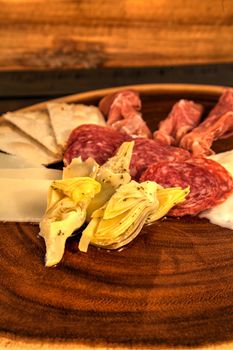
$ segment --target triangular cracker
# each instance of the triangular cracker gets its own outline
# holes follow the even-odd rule
[[[88,106],[80,104],[74,104],[58,103],[52,102],[47,104],[48,109],[51,122],[54,132],[57,143],[60,146],[64,149],[69,136],[72,130],[78,126],[84,124],[93,124],[104,125],[106,124],[104,118],[102,114],[98,108],[94,106]]]
[[[52,153],[46,150],[46,148],[42,146],[24,133],[19,129],[7,121],[1,118],[0,127],[0,150],[11,154],[20,156],[26,159],[30,160],[35,163],[36,162],[40,164],[46,165],[54,163],[60,161],[61,157],[56,156]]]
[[[31,137],[55,154],[59,154],[61,151],[57,144],[47,111],[42,111],[22,112],[10,112],[6,113],[3,117],[8,121],[16,126]]]

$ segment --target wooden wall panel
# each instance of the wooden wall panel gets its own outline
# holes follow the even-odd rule
[[[0,0],[0,70],[25,69],[80,68],[144,66],[153,66],[196,63],[233,62],[233,0],[227,0],[95,0]]]

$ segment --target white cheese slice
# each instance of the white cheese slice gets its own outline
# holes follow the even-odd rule
[[[199,215],[202,218],[207,218],[210,222],[219,226],[227,228],[233,230],[233,214],[232,216],[233,210],[233,195],[230,195],[224,202],[210,209],[205,211]]]
[[[50,119],[54,132],[57,144],[63,148],[65,147],[67,141],[71,131],[80,125],[85,124],[96,124],[105,126],[106,124],[105,120],[102,114],[98,108],[94,106],[89,106],[81,104],[74,104],[58,103],[52,102],[47,104]]]
[[[225,152],[223,152],[216,154],[210,156],[209,158],[213,160],[214,160],[219,163],[228,170],[231,174],[233,177],[233,150]]]
[[[29,168],[44,168],[43,166],[37,163],[32,162],[34,161],[29,161],[19,156],[16,156],[0,152],[0,169],[10,169]]]
[[[0,169],[0,180],[1,182],[1,178],[7,178],[14,179],[12,178],[18,179],[35,179],[54,180],[61,179],[62,177],[62,171],[60,170],[43,168],[41,168],[43,167],[39,168],[11,169]]]
[[[25,179],[15,179],[1,178],[0,181],[0,221],[23,222],[39,222],[44,214],[46,209],[47,203],[47,195],[51,180]]]
[[[218,205],[214,206],[214,207],[203,212],[198,216],[202,218],[207,218],[211,223],[233,230],[233,194],[231,194],[224,202]],[[233,149],[232,151],[224,152],[210,156],[209,158],[214,160],[219,163],[228,170],[231,175],[233,176]]]
[[[17,127],[42,145],[55,154],[60,154],[61,152],[56,142],[52,127],[50,121],[47,111],[34,111],[30,112],[8,112],[2,117]]]

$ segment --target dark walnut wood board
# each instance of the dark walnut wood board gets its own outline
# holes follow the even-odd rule
[[[161,220],[153,225],[145,226],[138,237],[129,245],[120,251],[108,251],[90,246],[87,254],[78,251],[78,242],[76,237],[68,240],[63,260],[57,267],[45,268],[44,263],[45,246],[43,239],[38,236],[39,229],[37,225],[22,223],[0,223],[0,275],[1,283],[0,306],[0,321],[1,339],[0,346],[12,348],[36,348],[42,345],[46,348],[51,348],[56,345],[62,348],[131,348],[135,349],[186,348],[229,348],[233,342],[233,231],[210,224],[207,220],[194,217],[186,217],[179,219],[169,218]],[[144,116],[152,130],[156,129],[158,122],[166,116],[175,102],[181,98],[189,98],[205,105],[205,115],[216,102],[222,91],[222,87],[191,85],[140,85],[133,88],[141,92]],[[59,101],[97,104],[101,97],[119,89],[106,89],[65,97]],[[214,148],[217,152],[233,149],[233,138],[215,143]],[[45,108],[43,103],[25,109]]]

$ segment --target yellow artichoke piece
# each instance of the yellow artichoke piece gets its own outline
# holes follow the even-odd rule
[[[101,190],[93,199],[88,207],[87,212],[87,221],[90,221],[92,213],[106,203],[111,197],[115,192],[117,188],[124,184],[128,183],[131,179],[129,168],[133,149],[134,145],[134,141],[129,142],[124,142],[119,148],[116,154],[98,169],[95,179],[101,184]]]
[[[101,187],[100,183],[89,177],[73,177],[75,178],[71,178],[60,180],[55,180],[51,185],[51,186],[54,190],[58,190],[68,197],[75,203],[79,203],[79,202],[84,200],[85,201],[92,199],[95,195],[96,193],[100,192],[101,188]]]
[[[78,178],[66,179],[52,182],[51,187],[49,191],[47,209],[45,214],[40,223],[40,235],[45,239],[46,249],[46,266],[52,266],[60,262],[64,253],[66,239],[76,230],[82,226],[86,218],[86,210],[91,200],[100,190],[101,186],[98,182],[91,178],[84,177]]]
[[[134,180],[129,183],[121,186],[112,196],[105,206],[93,213],[92,219],[86,229],[83,231],[79,246],[80,251],[87,251],[88,245],[90,242],[96,245],[106,247],[111,249],[111,246],[117,247],[121,247],[121,241],[132,240],[128,237],[135,237],[140,231],[148,216],[152,211],[156,211],[159,204],[156,194],[158,186],[155,182],[151,182],[149,181],[139,184]],[[130,202],[130,206],[124,199],[127,198]]]
[[[101,166],[97,174],[97,178],[103,181],[110,181],[115,188],[120,187],[118,186],[125,183],[124,177],[123,179],[122,176],[127,175],[129,175],[129,169],[134,145],[134,141],[129,141],[131,142],[124,142],[119,148],[117,152],[117,153]],[[131,178],[130,178],[128,182],[129,182]]]
[[[179,187],[175,187],[173,188],[162,188],[158,189],[157,193],[157,197],[159,202],[159,206],[157,210],[150,215],[147,220],[146,223],[151,223],[157,220],[158,220],[167,214],[172,207],[184,201],[186,197],[189,193],[190,192],[190,188],[188,186],[185,190]]]
[[[97,163],[93,158],[88,158],[87,160],[83,161],[82,161],[81,157],[77,157],[79,158],[73,158],[71,162],[68,166],[63,168],[63,179],[71,178],[76,177],[90,177],[95,179],[97,173],[100,167]]]
[[[157,197],[157,189],[159,185],[154,182],[147,181],[141,184],[133,180],[126,185],[122,186],[116,190],[116,194],[114,196],[114,200],[108,201],[104,215],[104,219],[109,219],[117,216],[130,209],[136,210],[135,203],[139,203],[142,201],[148,203],[152,202],[154,206],[159,204]]]
[[[46,218],[41,221],[40,226],[40,235],[45,239],[46,249],[45,264],[47,267],[52,266],[58,264],[61,260],[63,256],[65,248],[65,243],[67,239],[77,228],[82,226],[85,220],[86,212],[79,207],[77,207],[70,211],[61,215],[60,220],[55,220],[52,218]]]
[[[112,249],[118,249],[132,241],[140,232],[144,224],[153,222],[165,215],[175,205],[183,201],[189,192],[189,188],[183,190],[180,188],[170,188],[164,189],[159,185],[154,182],[148,181],[139,184],[135,180],[119,187],[107,203],[101,208],[93,213],[91,221],[82,234],[79,246],[79,250],[86,252],[90,243],[103,248]]]

